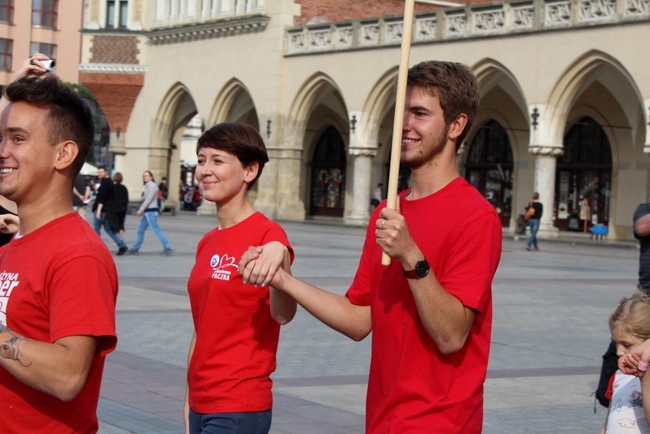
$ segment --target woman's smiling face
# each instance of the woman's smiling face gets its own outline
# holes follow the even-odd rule
[[[219,204],[223,204],[227,202],[232,198],[248,188],[248,183],[254,178],[256,171],[252,170],[252,167],[244,167],[240,160],[233,154],[225,151],[216,149],[209,147],[201,147],[198,153],[198,163],[196,173],[196,177],[202,190],[204,198],[209,201]]]

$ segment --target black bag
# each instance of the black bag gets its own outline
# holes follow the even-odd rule
[[[612,340],[607,350],[602,357],[603,359],[599,382],[595,394],[596,398],[601,405],[605,407],[609,407],[610,399],[606,398],[605,395],[612,375],[617,371],[618,367],[617,363],[618,361],[618,357],[616,353],[616,345]]]

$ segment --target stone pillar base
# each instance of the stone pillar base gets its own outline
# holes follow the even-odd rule
[[[551,225],[542,225],[538,231],[537,236],[538,238],[543,239],[557,239],[559,236],[559,229]]]
[[[349,216],[344,219],[344,221],[346,225],[367,227],[369,221],[369,217],[368,216],[362,217]]]
[[[206,201],[204,200],[201,205],[200,205],[196,211],[197,216],[198,215],[216,215],[217,213],[216,204],[213,202]]]
[[[278,206],[275,214],[275,218],[280,220],[297,221],[305,221],[305,209],[304,205],[301,201],[297,200],[292,200],[287,203],[283,203]]]

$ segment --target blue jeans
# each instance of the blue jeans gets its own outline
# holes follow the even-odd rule
[[[214,413],[216,414],[199,414],[190,409],[189,414],[189,428],[190,434],[267,434],[270,430],[272,415],[272,410],[256,412]]]
[[[532,219],[529,219],[528,223],[530,227],[530,235],[528,240],[526,246],[533,247],[534,249],[538,249],[537,237],[536,235],[539,229],[540,225],[540,220],[531,218]]]
[[[126,245],[116,232],[111,229],[106,213],[101,212],[101,218],[97,220],[96,211],[93,211],[93,227],[96,233],[101,236],[100,230],[103,227],[105,231],[114,242],[120,247],[126,247]]]
[[[138,251],[143,243],[145,230],[150,226],[151,226],[153,232],[160,240],[165,250],[172,250],[171,245],[159,226],[157,218],[160,212],[156,211],[143,212],[137,231],[137,235],[135,243],[132,247],[132,250]]]

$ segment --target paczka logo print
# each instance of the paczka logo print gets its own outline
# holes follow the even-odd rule
[[[225,254],[221,255],[216,254],[211,257],[210,266],[213,270],[212,279],[215,279],[229,281],[231,277],[232,271],[236,272],[238,269],[238,267],[235,263],[235,258]]]
[[[12,273],[4,272],[0,274],[0,324],[7,326],[6,316],[7,310],[7,305],[12,292],[19,284],[19,277],[18,273]]]

